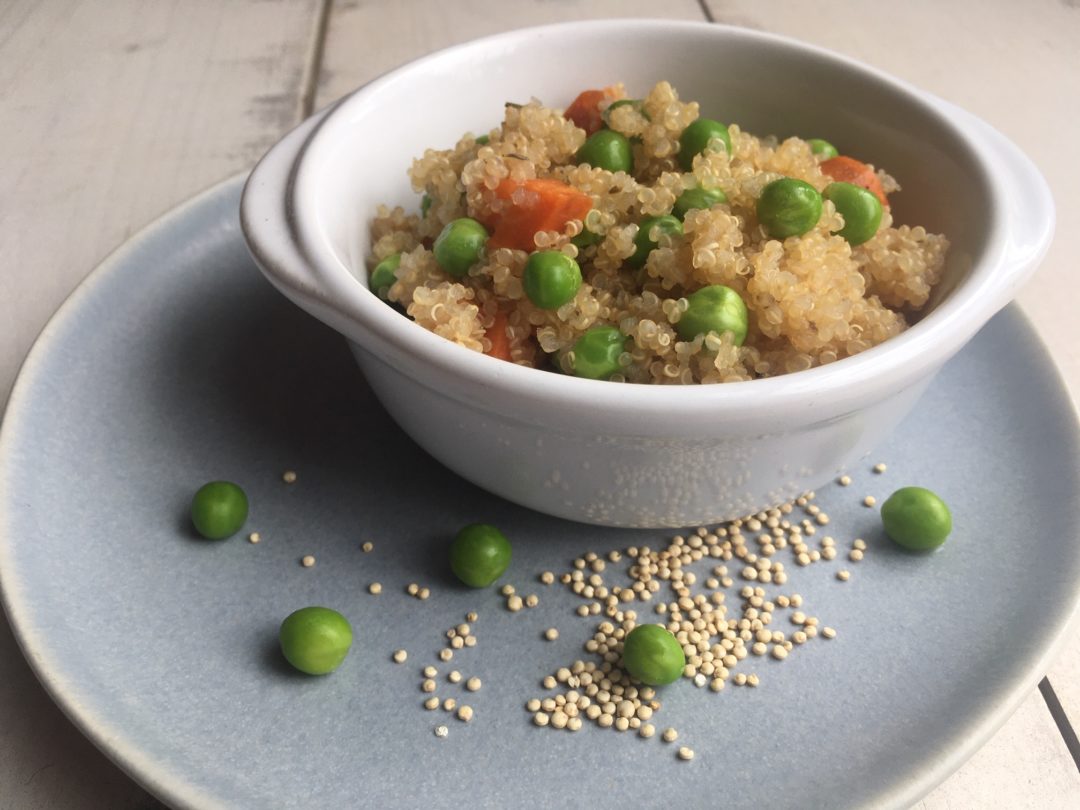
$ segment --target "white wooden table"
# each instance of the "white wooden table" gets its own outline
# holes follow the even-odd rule
[[[964,106],[1001,129],[1032,156],[1051,182],[1059,210],[1058,236],[1040,273],[1019,298],[1049,345],[1075,398],[1080,389],[1080,330],[1075,312],[1080,276],[1072,257],[1080,253],[1080,162],[1075,157],[1080,118],[1080,8],[1078,0],[856,2],[852,0],[666,0],[467,0],[440,2],[392,0],[110,0],[1,0],[0,10],[0,403],[5,401],[21,361],[43,324],[70,291],[109,251],[158,215],[213,182],[247,169],[275,140],[301,118],[383,71],[433,49],[501,30],[561,20],[616,16],[664,16],[729,23],[793,35],[871,63]],[[19,652],[7,623],[0,617],[0,809],[141,808],[160,806],[80,735],[45,695]],[[1080,634],[1074,633],[1045,681],[972,759],[917,806],[929,808],[1080,808],[1080,750],[1068,720],[1080,727]]]

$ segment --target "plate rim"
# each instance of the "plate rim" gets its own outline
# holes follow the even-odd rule
[[[80,701],[77,686],[61,671],[49,667],[51,655],[45,637],[33,632],[30,609],[21,598],[23,592],[10,560],[12,551],[5,501],[0,498],[0,602],[20,651],[49,697],[80,732],[130,778],[159,799],[175,807],[218,807],[221,798],[210,795],[192,780],[172,771],[166,763],[146,754],[131,735],[112,726],[108,718]],[[20,366],[0,421],[0,485],[10,473],[8,458],[45,361],[67,322],[76,315],[96,288],[127,266],[128,257],[167,230],[232,195],[238,200],[249,172],[239,172],[219,181],[163,213],[118,245],[81,280],[41,329]],[[878,800],[902,808],[914,803],[952,775],[985,744],[1014,713],[1045,674],[1069,636],[1080,628],[1080,581],[1076,581],[1056,629],[1043,650],[1016,673],[1001,699],[994,701],[972,719],[972,726],[962,742],[928,767],[913,769],[905,780],[877,796]],[[1075,445],[1080,444],[1080,409],[1044,341],[1023,309],[1015,302],[1008,306],[1040,350],[1041,374],[1048,374],[1055,395],[1067,406],[1077,430],[1068,438]],[[238,228],[236,239],[244,243]]]

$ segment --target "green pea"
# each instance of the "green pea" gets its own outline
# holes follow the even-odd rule
[[[282,653],[288,662],[297,669],[307,674],[318,675],[330,673],[339,667],[349,652],[353,637],[349,622],[337,611],[324,607],[312,606],[297,610],[288,616],[282,623],[279,630],[279,642]]]
[[[844,227],[836,232],[843,237],[853,246],[861,244],[874,236],[880,225],[883,213],[883,206],[875,194],[866,189],[847,182],[832,182],[823,193],[823,198],[830,200],[844,219]]]
[[[731,150],[731,141],[727,126],[713,119],[699,118],[693,122],[685,129],[680,138],[680,147],[678,158],[681,168],[685,171],[691,171],[694,157],[710,148],[715,148],[716,142],[720,142],[729,154]]]
[[[722,190],[716,189],[693,188],[685,191],[677,198],[672,210],[673,215],[682,220],[690,210],[699,209],[708,209],[719,203],[727,203],[728,199]]]
[[[839,152],[831,143],[825,140],[815,138],[807,141],[811,148],[813,154],[821,156],[822,159],[830,159],[838,156]]]
[[[248,500],[243,490],[236,484],[225,481],[216,481],[205,484],[195,493],[191,505],[191,517],[193,525],[200,535],[208,539],[224,539],[236,533],[242,527],[248,516]]]
[[[578,150],[576,158],[579,163],[586,163],[596,168],[600,168],[615,172],[621,171],[630,174],[633,170],[633,160],[631,147],[628,139],[623,135],[615,131],[607,129],[602,129],[589,136],[583,146]]]
[[[489,235],[483,225],[471,218],[459,218],[448,223],[435,240],[433,250],[436,261],[450,276],[463,277],[480,259]]]
[[[399,252],[387,257],[378,263],[371,272],[369,279],[369,288],[385,301],[387,289],[396,282],[395,272],[400,265],[402,254]]]
[[[453,573],[466,585],[476,588],[484,588],[495,582],[507,569],[511,560],[511,547],[507,538],[495,527],[489,524],[476,523],[465,526],[457,534],[451,544],[450,551],[450,563]]]
[[[603,235],[591,231],[585,228],[579,234],[571,238],[571,243],[580,250],[599,243],[604,239]]]
[[[618,328],[608,325],[602,325],[590,329],[577,340],[573,347],[573,361],[572,365],[575,376],[591,379],[607,379],[620,370],[619,358],[624,350],[626,338]]]
[[[921,551],[934,549],[942,545],[952,530],[952,519],[948,507],[940,497],[928,489],[911,486],[898,489],[883,503],[880,511],[882,523],[886,533],[893,541],[907,549]]]
[[[757,217],[771,237],[780,239],[804,234],[815,226],[819,219],[822,211],[822,196],[813,186],[803,181],[785,177],[774,181],[765,186],[757,203]]]
[[[483,134],[475,138],[475,144],[482,146],[489,144],[491,138],[487,134]]]
[[[430,195],[424,192],[421,199],[420,206],[421,217],[426,217],[433,201]]]
[[[731,333],[735,344],[741,346],[745,340],[748,328],[748,312],[745,302],[736,291],[723,285],[711,285],[702,288],[687,296],[688,307],[674,326],[681,339],[689,341],[700,335],[715,332],[721,335],[726,332]]]
[[[582,282],[581,270],[577,262],[558,250],[536,251],[530,255],[524,268],[523,283],[526,295],[532,303],[541,309],[556,309],[574,298]]]
[[[669,215],[654,217],[648,217],[641,222],[634,240],[636,248],[635,253],[628,259],[628,263],[635,267],[641,267],[645,264],[649,254],[654,249],[658,247],[658,241],[653,238],[653,232],[658,236],[663,233],[671,236],[684,234],[682,224],[675,216]]]
[[[637,626],[625,637],[623,647],[623,665],[630,675],[643,683],[653,686],[658,686],[672,683],[682,675],[686,664],[686,659],[682,646],[673,634],[664,627],[654,624],[643,624]]]

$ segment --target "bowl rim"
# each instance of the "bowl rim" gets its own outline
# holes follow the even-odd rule
[[[784,36],[708,22],[637,19],[618,19],[554,24],[504,32],[443,49],[391,70],[345,97],[318,122],[295,156],[286,204],[299,251],[325,290],[320,297],[343,316],[346,336],[399,368],[450,373],[462,381],[555,406],[587,402],[591,408],[617,408],[624,413],[701,415],[702,410],[735,413],[760,412],[763,403],[768,403],[769,419],[806,410],[807,405],[830,406],[833,413],[849,411],[927,378],[960,349],[1011,296],[1001,295],[1001,276],[1011,273],[1007,228],[1003,227],[1005,188],[993,169],[993,151],[955,118],[962,111],[880,70],[843,55]],[[691,34],[756,41],[831,62],[908,99],[950,135],[955,147],[966,152],[992,195],[986,234],[975,254],[968,275],[931,311],[904,332],[864,352],[827,365],[768,378],[720,384],[671,385],[645,384],[615,385],[507,363],[455,344],[410,321],[373,294],[335,251],[320,223],[310,215],[315,206],[302,203],[319,195],[319,159],[340,138],[353,111],[362,107],[375,92],[421,69],[465,59],[476,50],[504,49],[519,41],[541,35],[611,37],[613,32],[647,29],[651,35],[681,37]],[[973,122],[989,128],[971,114],[962,113]],[[1050,243],[1046,237],[1037,258]]]

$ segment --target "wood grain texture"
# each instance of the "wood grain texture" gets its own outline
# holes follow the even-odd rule
[[[18,365],[49,316],[98,261],[142,225],[207,185],[246,168],[296,120],[302,71],[309,45],[309,25],[320,0],[267,3],[254,0],[181,0],[82,2],[7,0],[0,4],[0,152],[5,158],[0,180],[0,401],[5,402]],[[161,806],[117,769],[71,725],[38,684],[18,649],[6,621],[0,618],[0,810],[148,808]]]
[[[705,18],[698,0],[669,0],[662,4],[647,0],[457,0],[451,3],[398,2],[394,0],[333,0],[315,108],[320,108],[384,72],[427,53],[483,36],[513,29],[565,21],[617,17],[664,17],[699,21]]]
[[[0,401],[5,401],[15,370],[44,322],[83,275],[133,231],[178,202],[221,178],[249,167],[296,119],[301,74],[309,38],[307,29],[318,0],[273,3],[164,0],[152,3],[110,0],[105,14],[101,3],[16,1],[0,4],[0,107],[5,111],[0,143],[6,170],[0,174],[0,225],[6,269],[0,275]]]

